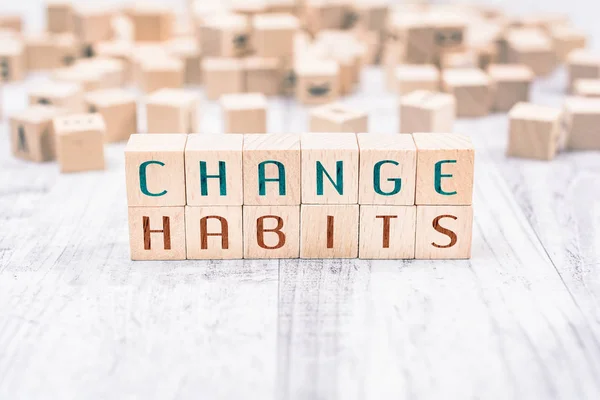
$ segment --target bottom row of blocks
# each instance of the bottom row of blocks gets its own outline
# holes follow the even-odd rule
[[[131,256],[133,260],[224,259],[299,258],[427,259],[470,259],[473,218],[473,206],[412,206],[302,205],[291,206],[129,207],[129,221]]]

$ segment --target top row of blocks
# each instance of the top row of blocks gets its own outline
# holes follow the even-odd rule
[[[236,134],[220,135],[198,134],[136,134],[131,136],[125,151],[128,206],[237,205],[356,204],[409,205],[470,205],[472,201],[474,151],[468,136],[447,133],[422,133],[393,135],[364,133],[307,133],[302,135],[288,134]]]

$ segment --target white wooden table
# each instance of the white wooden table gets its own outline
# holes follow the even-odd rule
[[[564,153],[550,163],[505,158],[507,117],[498,115],[479,120],[461,120],[455,131],[471,135],[477,149],[473,257],[468,261],[229,261],[131,262],[129,258],[124,178],[123,143],[107,147],[108,169],[104,172],[60,175],[56,164],[34,164],[15,159],[10,155],[6,120],[0,126],[0,399],[293,399],[599,399],[600,391],[600,152]],[[381,70],[368,68],[358,92],[344,101],[369,110],[371,131],[395,133],[398,127],[395,96],[384,91]],[[269,130],[273,132],[303,132],[307,127],[306,110],[289,100],[270,100]],[[565,78],[560,72],[534,85],[534,102],[560,105]],[[36,77],[24,84],[8,85],[3,96],[9,113],[25,106],[26,88],[35,85]],[[222,123],[218,105],[204,102],[202,132],[220,132]]]

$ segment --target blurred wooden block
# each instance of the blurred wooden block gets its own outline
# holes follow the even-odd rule
[[[109,6],[94,2],[95,3],[78,3],[74,8],[74,33],[83,44],[90,45],[97,42],[108,40],[111,38],[112,33],[111,20],[114,14],[113,8]]]
[[[513,107],[509,113],[510,124],[507,154],[509,156],[543,160],[552,160],[557,153],[561,127],[561,110],[551,107],[537,105],[529,103],[518,103]]]
[[[143,84],[143,89],[147,94],[164,88],[182,88],[184,84],[184,65],[182,61],[178,59],[169,57],[160,57],[153,60],[142,60],[141,65],[142,80]]]
[[[579,79],[574,82],[573,94],[577,96],[586,97],[600,97],[600,79]]]
[[[172,7],[167,4],[161,4],[157,3],[136,1],[128,8],[127,13],[133,24],[133,37],[136,42],[159,42],[169,40],[172,36],[175,17]]]
[[[125,166],[128,206],[182,206],[186,204],[184,158],[184,151],[187,138],[185,134],[135,134],[130,136],[129,140],[125,149]]]
[[[515,64],[524,64],[531,68],[536,76],[542,76],[547,75],[555,69],[557,62],[556,56],[551,38],[544,32],[536,28],[523,28],[519,29],[512,29],[506,35],[506,40],[508,47],[508,62]]]
[[[568,148],[575,150],[600,150],[600,98],[589,98],[574,97],[565,99],[564,106],[564,124],[567,131],[568,143]]]
[[[259,14],[254,17],[253,22],[253,42],[256,52],[259,57],[291,57],[295,54],[293,52],[294,44],[294,36],[301,26],[297,18],[290,14]]]
[[[204,57],[238,57],[247,55],[252,51],[251,35],[251,27],[248,19],[246,16],[235,14],[215,14],[205,21],[201,28],[201,42],[200,46]]]
[[[473,206],[417,206],[415,259],[469,259],[471,255],[472,232],[473,226]]]
[[[449,94],[425,91],[416,91],[401,97],[399,110],[400,118],[400,133],[431,132],[439,132],[443,133],[452,132],[456,114],[456,101],[454,96]]]
[[[186,228],[184,207],[128,207],[130,253],[132,260],[181,260],[186,259]]]
[[[553,42],[554,50],[559,61],[563,62],[567,60],[568,55],[573,51],[577,49],[584,49],[587,45],[587,35],[581,30],[570,26],[560,25],[559,26],[551,27],[550,32]]]
[[[79,43],[76,37],[71,33],[65,33],[61,34],[57,34],[53,36],[53,40],[54,50],[52,54],[54,61],[51,62],[52,68],[64,67],[73,65],[78,57],[79,53]]]
[[[284,259],[299,258],[300,240],[300,206],[243,206],[244,230],[244,259]]]
[[[432,13],[427,17],[427,21],[434,31],[433,37],[434,47],[434,58],[438,65],[444,56],[451,53],[461,52],[465,50],[465,40],[467,23],[459,14],[449,13],[439,13],[441,14]]]
[[[259,57],[248,57],[243,59],[243,65],[245,82],[244,84],[246,92],[255,93],[261,93],[267,96],[274,96],[280,94],[282,90],[283,80],[279,59],[274,57],[267,58]]]
[[[453,52],[446,53],[441,55],[440,62],[440,67],[443,69],[468,68],[479,68],[480,63],[479,54],[474,50],[465,50],[461,51]]]
[[[474,149],[469,137],[463,135],[447,133],[415,133],[413,136],[417,150],[417,168],[416,205],[472,205],[474,173]]]
[[[54,33],[65,33],[73,31],[73,20],[74,16],[73,11],[73,6],[71,0],[46,0],[46,26],[48,31]]]
[[[356,135],[351,133],[307,133],[301,135],[302,163],[302,204],[358,204],[358,185],[359,155]]]
[[[19,15],[3,12],[0,16],[0,29],[7,29],[12,31],[16,33],[23,33],[23,18]]]
[[[310,32],[315,33],[327,29],[342,29],[345,24],[347,13],[349,11],[348,4],[345,0],[308,0],[304,2],[304,12],[305,10],[304,21],[306,26]]]
[[[360,60],[362,48],[354,36],[345,31],[330,31],[320,31],[305,57],[296,57],[305,60],[317,59],[325,61],[333,61],[337,63],[338,67],[339,91],[342,96],[352,92],[359,79],[361,67]]]
[[[85,95],[85,101],[88,112],[101,114],[106,126],[106,132],[104,138],[106,142],[118,142],[128,140],[131,135],[138,132],[137,121],[137,111],[136,96],[124,89],[116,88],[114,89],[107,89],[90,92]]]
[[[296,0],[269,0],[266,5],[267,9],[265,10],[270,13],[284,13],[289,14],[296,15],[300,6],[298,5]]]
[[[244,140],[243,172],[244,192],[244,205],[271,205],[276,206],[299,205],[301,201],[301,159],[300,136],[293,134],[268,134],[264,135],[245,135]]]
[[[386,24],[388,20],[390,5],[386,0],[358,0],[353,2],[353,10],[358,19],[358,23],[367,30],[382,33],[385,29]]]
[[[567,68],[569,79],[569,90],[572,91],[575,81],[582,79],[600,79],[600,55],[587,50],[576,50],[567,55]]]
[[[183,61],[184,65],[184,83],[190,85],[198,85],[202,83],[201,64],[201,53],[196,38],[192,37],[182,37],[173,39],[167,43],[167,51],[170,55]]]
[[[26,63],[25,48],[23,42],[19,39],[5,37],[0,42],[0,82],[8,82],[20,80],[24,78],[26,70]]]
[[[244,92],[244,82],[243,63],[241,60],[233,58],[205,58],[202,63],[202,69],[203,75],[202,80],[205,86],[205,91],[207,99],[212,100],[216,100],[224,94],[240,93]]]
[[[459,117],[481,117],[489,114],[492,102],[491,83],[487,74],[481,70],[477,69],[451,69],[442,71],[442,86],[445,92],[453,94],[456,101],[456,115]]]
[[[516,104],[520,102],[526,102],[529,100],[530,86],[534,78],[533,72],[529,67],[522,65],[495,64],[489,66],[488,72],[493,88],[493,103],[492,110],[499,112],[507,112]]]
[[[241,93],[239,94],[227,94],[222,96],[219,101],[223,111],[224,133],[267,133],[267,101],[265,96],[260,93]]]
[[[186,206],[186,227],[187,259],[243,259],[243,231],[242,206],[208,206],[196,207]]]
[[[101,77],[100,86],[103,88],[113,88],[122,86],[125,82],[125,67],[124,62],[118,59],[94,57],[95,58],[86,58],[77,60],[73,67],[80,70],[84,70],[97,71]]]
[[[305,259],[310,258],[356,258],[358,254],[358,244],[359,208],[358,204],[336,205],[311,205],[301,204],[301,226],[300,257]]]
[[[416,147],[412,135],[394,134],[359,133],[357,137],[360,155],[359,182],[359,204],[364,205],[415,205],[416,174],[416,162],[417,156]]]
[[[187,205],[200,206],[211,205],[216,206],[243,205],[242,161],[243,135],[227,135],[195,134],[188,136],[185,153]]]
[[[431,64],[425,65],[404,64],[395,67],[395,91],[400,94],[403,95],[419,90],[438,91],[440,84],[440,73],[436,66]]]
[[[101,70],[92,68],[84,68],[73,65],[73,66],[56,69],[52,72],[52,78],[57,81],[62,82],[68,82],[78,84],[82,87],[84,92],[87,92],[106,88],[105,82],[103,82],[104,75]]]
[[[26,160],[38,162],[42,162],[55,159],[55,154],[54,132],[52,124],[52,119],[58,116],[64,114],[64,110],[52,106],[38,105],[33,105],[10,118],[10,133],[12,154],[16,157]]]
[[[146,104],[147,132],[152,134],[169,133],[193,133],[197,132],[199,125],[199,112],[200,100],[198,94],[190,90],[165,88],[152,93],[146,97]]]
[[[59,67],[62,65],[56,63],[56,57],[54,57],[55,47],[52,39],[50,35],[46,33],[41,33],[34,35],[29,35],[25,37],[25,47],[26,63],[28,71],[35,71],[46,70]]]
[[[399,13],[390,15],[389,26],[389,36],[387,44],[388,50],[393,47],[398,57],[401,57],[403,63],[410,64],[426,64],[435,62],[437,49],[435,42],[435,31],[427,19],[420,13],[407,13],[403,15]]]
[[[340,103],[334,103],[317,107],[310,110],[310,132],[353,133],[357,133],[368,132],[368,114]]]
[[[133,62],[132,58],[133,54],[133,44],[130,42],[122,40],[113,40],[95,43],[94,47],[95,54],[100,58],[104,58],[115,59],[121,61],[123,69],[123,84],[130,82],[133,78]]]
[[[416,206],[360,205],[359,259],[415,259]]]
[[[38,85],[29,91],[29,104],[52,105],[72,112],[79,113],[84,112],[85,107],[84,98],[84,93],[81,85],[74,83],[49,81]]]
[[[77,172],[95,170],[102,170],[105,168],[104,149],[104,136],[106,131],[106,127],[102,116],[98,114],[77,114],[55,118],[53,122],[55,137],[57,159],[61,172]]]
[[[296,75],[296,98],[300,103],[308,105],[313,105],[329,103],[340,97],[339,76],[339,65],[333,61],[322,61],[316,60],[310,61],[306,60],[297,64],[295,69]]]

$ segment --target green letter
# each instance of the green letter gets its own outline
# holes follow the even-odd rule
[[[446,163],[456,163],[456,160],[443,160],[436,163],[435,166],[434,183],[436,192],[440,194],[448,196],[457,194],[457,191],[451,192],[445,192],[441,187],[441,178],[448,178],[454,176],[451,174],[442,174],[442,165]]]
[[[227,196],[226,183],[226,163],[223,161],[219,161],[219,175],[208,175],[206,169],[206,161],[200,161],[200,187],[202,196],[208,196],[208,191],[207,178],[219,178],[220,192],[220,196]]]
[[[383,192],[381,189],[381,169],[382,165],[387,164],[399,165],[399,163],[395,161],[391,160],[383,160],[378,162],[374,165],[373,174],[374,189],[377,194],[385,196],[389,196],[394,195],[400,192],[401,188],[401,178],[388,178],[387,181],[394,182],[394,189],[388,192]]]
[[[266,182],[279,182],[279,196],[286,196],[286,190],[285,169],[284,165],[280,162],[271,160],[267,160],[258,164],[258,176],[259,196],[266,196]],[[266,178],[265,173],[265,166],[268,164],[272,164],[278,167],[278,178]]]
[[[148,196],[157,197],[165,195],[167,193],[166,189],[159,193],[151,193],[148,191],[147,182],[146,170],[149,164],[156,164],[162,166],[166,165],[159,161],[146,161],[140,165],[139,170],[140,188],[143,194]]]
[[[316,161],[316,173],[317,195],[323,195],[324,190],[323,187],[323,175],[326,175],[328,179],[332,184],[336,190],[340,195],[343,195],[343,161],[336,161],[336,182],[334,182],[332,178],[324,168],[320,161]]]

